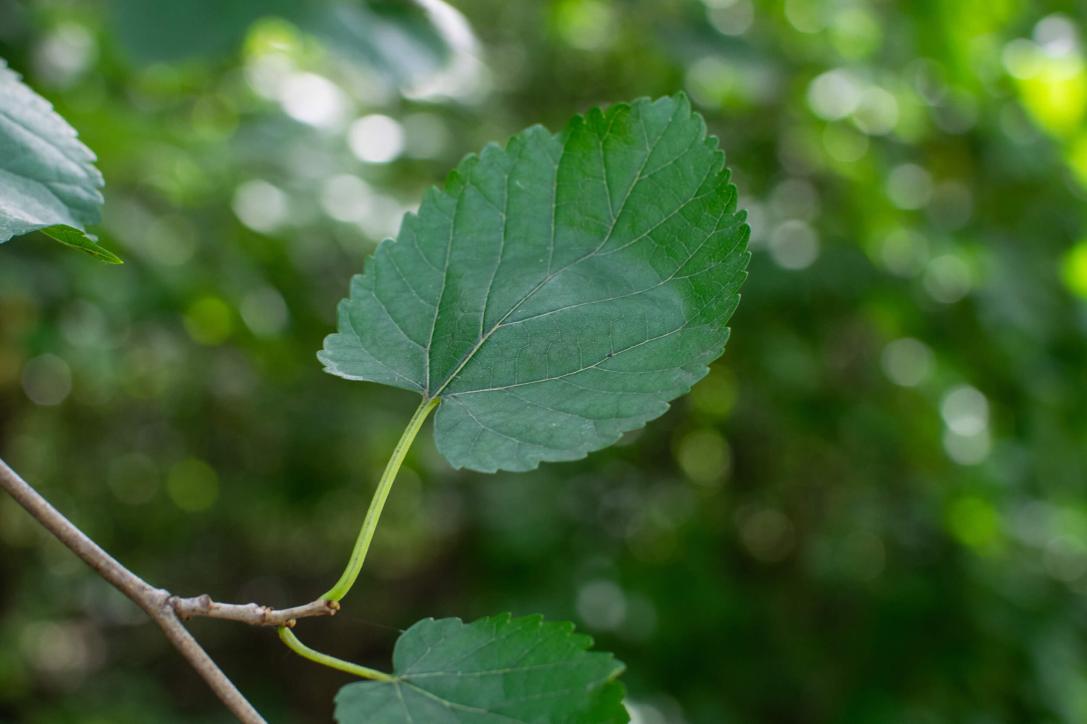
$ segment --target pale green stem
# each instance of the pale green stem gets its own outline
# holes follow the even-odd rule
[[[348,564],[337,582],[323,597],[326,601],[340,601],[351,589],[359,575],[378,524],[380,516],[402,463],[415,438],[429,414],[439,405],[440,398],[424,399],[413,415],[398,442],[382,474],[354,545]]]
[[[298,639],[290,628],[285,626],[278,629],[279,637],[290,649],[304,658],[331,668],[366,679],[384,682],[394,681],[394,677],[383,672],[339,659],[317,651],[307,646]]]
[[[423,399],[414,413],[396,445],[379,481],[356,540],[347,565],[338,581],[322,598],[329,602],[338,602],[350,591],[360,573],[379,521],[380,516],[390,493],[397,474],[409,449],[427,417],[439,404],[441,398]],[[393,677],[382,672],[339,659],[312,649],[301,642],[288,626],[278,628],[279,638],[294,652],[307,659],[334,669],[368,679],[379,681],[394,681]]]

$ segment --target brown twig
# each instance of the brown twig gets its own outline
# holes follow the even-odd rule
[[[245,724],[266,724],[265,720],[248,701],[182,624],[181,619],[199,616],[231,620],[259,626],[293,626],[295,618],[334,615],[339,608],[337,603],[320,600],[296,607],[278,610],[256,604],[227,604],[215,602],[207,595],[190,598],[179,598],[162,589],[154,587],[122,565],[58,511],[0,458],[0,487],[7,491],[40,524],[91,567],[103,578],[144,610],[159,626],[170,641],[236,717]]]
[[[284,626],[293,627],[295,621],[300,618],[324,616],[333,616],[340,608],[340,603],[319,599],[303,605],[284,609],[275,609],[254,603],[244,604],[235,604],[215,602],[207,594],[189,598],[171,597],[170,602],[174,610],[180,618],[207,617],[235,621],[255,626],[264,626],[275,627]]]

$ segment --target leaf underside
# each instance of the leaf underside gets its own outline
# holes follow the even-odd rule
[[[748,230],[716,140],[683,95],[652,101],[645,99],[576,116],[559,135],[536,125],[511,138],[505,149],[493,145],[459,163],[442,188],[427,192],[418,213],[404,217],[398,238],[381,243],[339,307],[338,333],[329,336],[319,356],[327,371],[345,378],[378,382],[441,398],[434,427],[438,448],[452,465],[483,471],[532,469],[542,461],[575,460],[659,416],[707,372],[707,364],[722,353],[746,271]]]
[[[102,177],[94,165],[95,156],[77,137],[75,130],[55,112],[48,102],[36,94],[0,58],[0,243],[16,236],[39,230],[67,245],[79,248],[106,260],[117,260],[113,255],[97,246],[83,231],[87,226],[98,222],[100,217]]]
[[[625,667],[609,654],[587,651],[592,639],[574,633],[572,624],[542,621],[538,616],[511,618],[507,613],[465,624],[458,619],[426,619],[413,625],[396,641],[393,682],[360,682],[344,686],[336,697],[336,720],[342,724],[471,724],[553,723],[618,724],[629,720],[621,701],[625,690],[616,679]]]

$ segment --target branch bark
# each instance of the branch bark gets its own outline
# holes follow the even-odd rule
[[[293,627],[297,619],[302,618],[334,615],[341,608],[338,602],[319,599],[303,605],[284,609],[275,609],[254,603],[244,604],[236,604],[215,602],[207,594],[189,598],[171,597],[171,605],[178,616],[183,619],[187,619],[199,616],[235,621],[255,626],[278,627],[282,626]]]
[[[143,609],[159,626],[167,638],[203,679],[228,709],[244,724],[266,724],[265,720],[224,673],[184,626],[181,620],[197,616],[231,620],[258,626],[293,626],[297,618],[334,615],[340,604],[320,599],[301,606],[278,610],[256,604],[229,604],[216,602],[206,595],[189,598],[179,598],[162,589],[153,586],[121,564],[71,522],[0,458],[0,485],[39,523],[108,582]]]

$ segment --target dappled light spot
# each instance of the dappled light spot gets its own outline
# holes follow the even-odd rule
[[[769,239],[768,248],[772,259],[781,267],[790,270],[800,270],[810,266],[817,258],[819,254],[819,239],[814,229],[808,224],[796,219],[783,222],[774,229]]]
[[[989,455],[992,446],[989,425],[989,406],[986,397],[974,387],[967,385],[960,385],[947,392],[941,400],[940,412],[946,428],[943,440],[946,452],[955,462],[965,465],[973,465],[983,462]]]
[[[963,227],[970,221],[973,211],[974,201],[973,194],[967,184],[956,180],[948,180],[938,183],[934,190],[931,202],[926,211],[929,218],[935,225],[946,230],[955,230]]]
[[[704,428],[687,434],[680,438],[676,446],[676,456],[681,468],[691,481],[701,486],[714,487],[719,485],[729,476],[732,460],[731,451],[725,438],[714,429]]]
[[[1043,560],[1046,572],[1055,579],[1067,583],[1074,583],[1083,579],[1087,574],[1087,543],[1081,535],[1075,536],[1067,534],[1059,534],[1050,539],[1045,547]]]
[[[853,114],[853,121],[860,130],[869,135],[885,135],[891,133],[896,127],[899,117],[898,104],[894,95],[886,90],[876,86],[870,86],[863,91],[859,104]]]
[[[920,274],[925,268],[929,259],[928,242],[925,236],[911,229],[905,228],[898,228],[888,234],[884,237],[879,249],[879,258],[884,267],[893,274],[903,277],[911,277]]]
[[[693,63],[686,69],[685,86],[693,101],[699,105],[707,107],[719,107],[728,96],[735,84],[735,70],[725,59],[708,54]]]
[[[808,87],[807,96],[808,104],[816,115],[825,120],[838,120],[847,117],[859,107],[862,99],[863,93],[860,81],[849,71],[844,69],[835,69],[817,76]]]
[[[878,50],[883,39],[883,33],[875,13],[863,4],[835,7],[833,21],[828,30],[835,49],[843,58],[866,58]]]
[[[232,311],[225,301],[215,296],[204,296],[194,301],[188,308],[183,319],[185,328],[193,340],[201,344],[212,346],[221,344],[227,340],[232,333],[234,324]]]
[[[373,192],[370,186],[357,176],[349,174],[340,174],[329,178],[322,184],[320,200],[322,208],[329,217],[342,222],[363,222],[371,212]]]
[[[19,649],[34,668],[51,679],[55,683],[75,683],[90,671],[99,668],[105,661],[105,645],[99,633],[85,623],[74,621],[36,621],[24,627],[18,640]]]
[[[775,563],[784,559],[793,551],[795,544],[795,529],[791,520],[780,510],[770,507],[755,507],[737,512],[740,541],[753,558],[765,563]]]
[[[289,200],[286,194],[277,187],[263,180],[252,180],[243,183],[235,190],[232,207],[235,214],[244,225],[255,231],[266,233],[274,232],[286,222],[289,214]]]
[[[289,312],[282,295],[274,287],[266,286],[252,290],[245,295],[239,309],[242,319],[254,334],[264,337],[273,337],[281,333],[286,329],[289,319]]]
[[[908,163],[897,166],[891,170],[886,183],[887,194],[893,204],[902,210],[913,210],[922,208],[930,201],[933,190],[933,181],[929,172],[917,164]]]
[[[588,629],[602,631],[616,630],[623,625],[627,610],[627,601],[623,590],[611,580],[601,579],[588,582],[582,585],[578,592],[576,605],[578,614]]]
[[[88,68],[98,52],[95,38],[84,25],[74,22],[63,22],[50,32],[36,49],[34,55],[34,61],[37,71],[52,85],[58,87],[66,87],[77,81]]]
[[[1015,80],[1024,106],[1039,125],[1055,135],[1064,136],[1078,132],[1087,118],[1087,73],[1076,25],[1065,16],[1056,14],[1045,17],[1036,24],[1032,39],[1017,38],[1010,41],[1003,47],[1002,58],[1005,69]]]
[[[598,0],[564,0],[553,5],[553,21],[558,35],[569,45],[582,50],[598,50],[606,47],[614,40],[616,21],[615,12],[609,3]]]
[[[709,22],[717,31],[727,36],[738,36],[743,34],[751,28],[755,19],[755,9],[751,0],[702,0],[706,6],[706,15]]]
[[[59,405],[66,400],[72,390],[72,377],[69,365],[57,355],[49,353],[28,360],[25,364],[22,373],[22,388],[27,397],[38,406],[54,406]]]
[[[166,491],[172,502],[183,511],[192,513],[205,511],[212,507],[219,497],[219,479],[217,474],[206,462],[193,458],[188,458],[176,464],[169,471],[166,483]]]
[[[340,127],[346,120],[350,105],[344,93],[335,83],[320,75],[308,72],[291,73],[279,89],[278,99],[284,112],[293,119],[305,124],[321,128],[332,129]]]
[[[413,158],[432,159],[442,157],[446,152],[452,140],[448,126],[441,116],[435,113],[421,112],[407,114],[400,119],[404,134],[404,153]]]
[[[889,379],[899,386],[912,387],[919,385],[930,377],[933,367],[933,354],[927,345],[914,338],[903,338],[889,342],[884,348],[881,355],[882,369]]]
[[[287,54],[279,52],[269,52],[254,56],[248,60],[244,69],[245,79],[250,89],[256,94],[268,100],[278,100],[281,96],[285,84],[289,76],[295,69],[294,61]]]
[[[960,433],[948,428],[943,435],[943,445],[949,457],[954,461],[962,465],[976,465],[985,461],[989,456],[992,446],[991,436],[987,428],[967,434]]]
[[[693,387],[690,398],[690,403],[695,411],[713,419],[723,419],[728,417],[735,407],[738,391],[738,384],[734,374],[726,367],[718,365],[711,367],[710,373]]]
[[[1087,299],[1087,240],[1083,240],[1066,253],[1062,261],[1061,270],[1064,283],[1069,290],[1080,297]]]
[[[66,309],[60,320],[60,330],[68,344],[78,347],[109,346],[107,319],[99,306],[86,300],[74,300]]]
[[[828,20],[826,13],[830,10],[830,6],[818,0],[785,0],[784,9],[786,19],[797,31],[808,34],[818,33],[825,28]]]
[[[822,138],[824,152],[833,160],[845,164],[849,164],[857,162],[864,158],[868,152],[870,143],[866,135],[850,127],[840,124],[829,124],[824,130]]]
[[[980,432],[988,427],[989,415],[989,407],[986,397],[977,389],[968,385],[960,385],[947,392],[942,399],[940,409],[944,422],[951,431],[961,435],[972,435]]]
[[[785,219],[797,219],[807,222],[813,221],[820,212],[820,203],[817,191],[811,182],[802,178],[789,178],[774,187],[770,195],[769,205],[774,214]]]
[[[944,254],[932,259],[926,267],[923,279],[923,286],[931,298],[938,302],[945,304],[951,304],[961,300],[970,292],[973,286],[973,274],[970,268],[964,260],[955,254]]]
[[[999,542],[1002,536],[1002,517],[989,501],[977,496],[970,495],[956,498],[951,502],[946,512],[948,524],[953,535],[963,544],[983,552],[991,552]]]
[[[356,119],[351,125],[348,132],[348,142],[351,150],[358,159],[367,163],[382,164],[391,162],[400,156],[404,149],[404,133],[400,124],[391,117],[380,114],[373,114]]]

